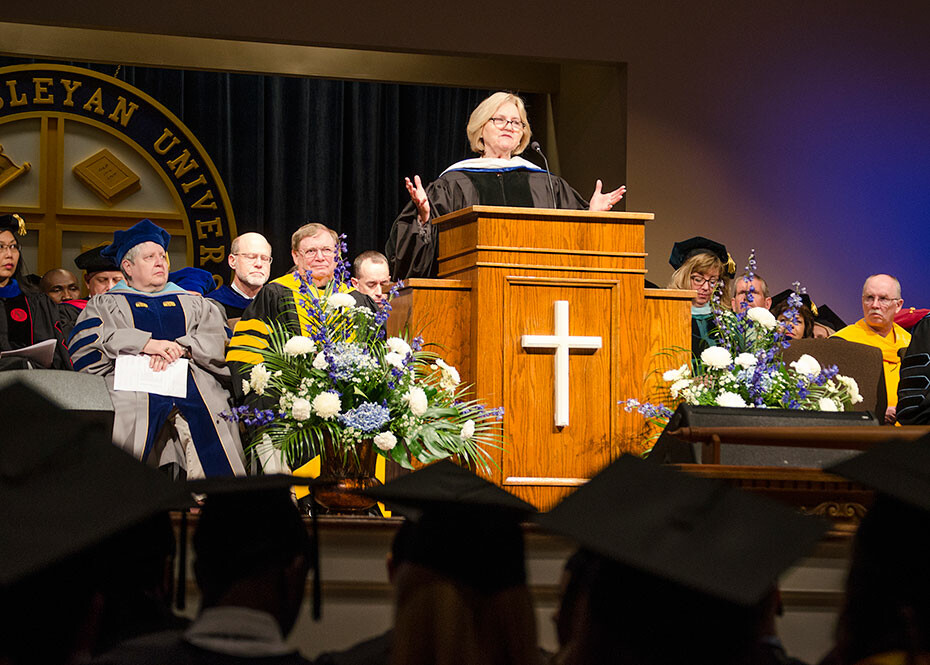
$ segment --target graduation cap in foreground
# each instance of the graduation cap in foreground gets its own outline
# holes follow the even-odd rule
[[[103,256],[102,252],[106,246],[102,245],[88,250],[77,256],[74,261],[77,268],[84,271],[89,275],[97,272],[106,271],[119,271],[119,267],[112,258]]]
[[[729,487],[719,481],[700,478],[655,465],[625,454],[539,519],[544,528],[576,540],[582,547],[622,564],[744,608],[761,602],[779,575],[813,547],[827,528],[823,521],[801,515],[772,501]]]
[[[865,485],[924,511],[930,512],[930,434],[915,441],[891,441],[871,447],[869,450],[830,467],[824,470],[830,473],[841,476]]]
[[[450,461],[444,460],[397,479],[383,486],[367,490],[365,494],[384,502],[408,518],[404,539],[404,558],[483,591],[495,591],[525,583],[526,579],[523,534],[520,523],[536,511],[535,507]]]
[[[4,424],[4,434],[0,439],[0,573],[0,586],[11,585],[101,543],[109,537],[164,511],[190,504],[190,494],[156,470],[145,466],[113,444],[107,430],[101,424],[85,421],[56,406],[43,396],[21,383],[15,383],[0,390],[0,401],[9,415]]]
[[[248,570],[251,561],[261,561],[279,555],[282,544],[289,553],[305,553],[314,572],[312,591],[312,610],[314,619],[319,620],[321,613],[321,590],[320,586],[317,520],[315,510],[312,519],[312,536],[308,536],[305,526],[291,495],[293,486],[312,486],[313,479],[282,474],[240,477],[215,477],[187,481],[186,486],[188,491],[198,495],[205,494],[198,529],[208,522],[211,535],[216,540],[196,542],[202,558],[205,554],[213,561],[220,561],[230,575]],[[183,577],[178,584],[178,598],[182,597]],[[202,548],[211,549],[207,553]]]
[[[726,249],[725,245],[701,236],[696,236],[686,240],[677,242],[673,246],[669,259],[669,264],[676,270],[684,264],[689,257],[701,253],[707,253],[716,256],[724,266],[724,271],[727,276],[732,278],[736,271],[736,265]]]

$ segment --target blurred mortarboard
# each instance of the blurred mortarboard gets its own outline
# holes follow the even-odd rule
[[[913,328],[930,313],[930,309],[909,307],[901,310],[894,318],[894,322],[909,331]]]
[[[22,236],[26,235],[26,228],[24,219],[20,215],[13,213],[9,214],[4,214],[0,215],[0,232],[4,231],[8,231],[14,234],[14,236]]]
[[[102,252],[106,246],[98,246],[84,252],[76,257],[74,261],[77,268],[84,271],[89,275],[97,272],[106,271],[116,271],[120,270],[119,266],[110,258],[103,256]]]
[[[787,302],[790,295],[794,293],[793,289],[785,289],[772,297],[772,304],[771,309],[775,309],[779,304]],[[799,293],[802,305],[808,308],[808,309],[816,318],[819,310],[807,293]]]
[[[825,524],[767,499],[728,487],[719,481],[700,478],[655,465],[625,454],[539,519],[544,528],[576,540],[583,547],[622,564],[739,606],[750,606],[762,600],[780,574],[813,547],[825,530]]]
[[[830,473],[844,477],[872,488],[882,493],[926,511],[930,511],[930,434],[915,441],[891,441],[873,446],[869,450],[830,467],[824,470]]]
[[[691,256],[701,253],[707,253],[716,256],[724,266],[724,270],[727,276],[731,278],[735,275],[736,265],[724,245],[701,236],[696,236],[683,241],[676,242],[673,246],[669,259],[670,265],[676,270],[682,266]]]
[[[406,516],[413,527],[406,535],[405,560],[421,565],[480,590],[495,591],[525,583],[526,579],[523,534],[520,523],[536,511],[535,507],[450,461],[444,460],[397,479],[383,486],[367,490],[365,494],[384,502]]]
[[[828,327],[835,331],[837,331],[843,328],[847,325],[828,305],[822,304],[818,307],[818,312],[815,317],[815,322]]]
[[[166,231],[152,222],[148,219],[144,219],[125,230],[117,230],[114,234],[113,242],[102,250],[102,255],[112,260],[117,264],[121,263],[124,256],[132,247],[148,241],[155,242],[167,250],[171,235]]]
[[[169,273],[169,280],[184,289],[204,295],[211,292],[217,288],[215,282],[211,273],[203,269],[192,267],[186,267]]]
[[[9,413],[17,415],[6,420],[0,443],[0,548],[0,585],[10,585],[94,546],[112,536],[161,512],[190,505],[190,494],[158,471],[146,466],[114,445],[103,425],[83,420],[58,407],[23,384],[17,383],[0,389],[0,399]]]

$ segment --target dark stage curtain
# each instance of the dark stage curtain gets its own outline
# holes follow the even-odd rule
[[[229,193],[239,232],[258,231],[270,239],[275,257],[273,277],[290,267],[290,234],[301,224],[316,220],[348,235],[350,258],[367,249],[383,250],[394,218],[409,199],[402,178],[418,174],[428,183],[450,164],[472,155],[464,132],[471,110],[492,91],[467,89],[130,67],[78,63],[66,63],[113,75],[144,91],[170,109],[193,131],[214,161]],[[0,57],[0,66],[36,62],[31,60]]]

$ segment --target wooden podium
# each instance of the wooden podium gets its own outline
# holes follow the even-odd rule
[[[688,349],[660,360],[661,370],[679,366],[690,354],[690,303],[694,292],[645,288],[645,224],[653,214],[475,206],[433,220],[439,229],[439,279],[410,279],[394,302],[388,330],[422,335],[442,357],[459,369],[464,382],[473,384],[476,397],[488,407],[504,406],[505,447],[496,453],[492,480],[539,507],[547,508],[624,451],[641,452],[645,422],[640,415],[626,413],[618,402],[631,397],[642,398],[649,388],[645,378],[655,369],[653,355],[664,349]]]

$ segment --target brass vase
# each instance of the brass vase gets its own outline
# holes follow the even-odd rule
[[[367,439],[347,449],[340,449],[333,445],[331,438],[327,434],[324,438],[320,477],[314,487],[314,499],[318,504],[332,513],[341,514],[356,514],[365,513],[376,504],[375,500],[359,493],[381,483],[375,477],[376,452],[371,439]]]

